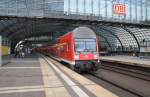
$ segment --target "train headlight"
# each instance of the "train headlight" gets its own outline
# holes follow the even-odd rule
[[[96,55],[94,55],[94,59],[97,59],[99,57]]]
[[[79,55],[75,55],[75,60],[79,60]]]

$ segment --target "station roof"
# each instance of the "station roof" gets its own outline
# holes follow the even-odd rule
[[[56,39],[57,37],[62,35],[80,26],[87,26],[94,30],[100,38],[101,47],[108,50],[117,51],[139,51],[141,45],[141,41],[148,41],[150,38],[150,18],[149,14],[150,10],[150,5],[149,0],[144,0],[131,2],[131,0],[127,0],[121,3],[125,4],[127,8],[126,9],[126,15],[115,14],[111,11],[114,4],[120,4],[121,1],[117,0],[83,0],[68,0],[0,0],[0,35],[7,37],[13,41],[18,42],[22,40],[27,40],[31,43],[35,43],[44,42]]]
[[[118,51],[139,51],[140,45],[140,44],[143,40],[146,41],[150,39],[150,26],[147,24],[134,24],[128,23],[110,22],[98,21],[100,22],[94,21],[80,20],[64,19],[44,18],[38,18],[12,17],[1,17],[0,22],[0,35],[7,37],[12,40],[18,42],[25,39],[29,39],[35,37],[45,37],[43,36],[50,37],[47,41],[53,40],[54,39],[70,31],[71,31],[77,27],[82,26],[87,26],[91,28],[99,35],[102,48],[107,48],[107,50]],[[36,42],[39,41],[40,43],[40,38],[35,40]]]

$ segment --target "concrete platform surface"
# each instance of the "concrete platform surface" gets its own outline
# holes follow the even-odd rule
[[[79,74],[73,71],[65,66],[61,64],[56,61],[52,60],[53,59],[47,58],[49,59],[48,61],[51,66],[59,77],[60,76],[65,82],[63,83],[67,83],[71,88],[72,89],[68,90],[68,92],[72,90],[74,91],[76,96],[71,95],[71,97],[118,97],[118,96],[104,88],[95,83]]]
[[[118,96],[100,86],[84,77],[80,75],[66,67],[60,64],[49,58],[37,57],[31,56],[33,57],[27,58],[13,58],[10,63],[0,68],[0,97],[118,97]]]
[[[0,67],[0,97],[45,97],[45,92],[43,86],[43,78],[41,70],[40,64],[37,57],[32,57],[34,58],[13,58],[9,64],[5,65],[2,67]]]
[[[140,66],[150,68],[150,59],[146,59],[138,57],[129,56],[125,56],[118,55],[114,56],[102,56],[101,55],[100,60],[111,62],[116,62],[126,64]]]

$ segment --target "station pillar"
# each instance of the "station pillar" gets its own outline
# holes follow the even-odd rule
[[[9,63],[11,58],[11,55],[10,50],[11,46],[9,45],[11,45],[11,41],[8,39],[4,37],[0,36],[0,67],[5,64]]]
[[[0,35],[0,68],[2,65],[2,48],[1,50],[2,46],[2,37]]]

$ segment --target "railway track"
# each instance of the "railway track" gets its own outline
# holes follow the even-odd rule
[[[147,81],[150,81],[150,70],[149,72],[145,71],[147,72],[143,71],[143,69],[141,70],[137,70],[135,66],[135,68],[132,67],[132,68],[125,67],[121,65],[114,65],[110,64],[112,65],[103,64],[103,66],[102,64],[100,68],[103,69],[108,70],[119,73],[133,77]]]
[[[132,94],[136,96],[137,97],[144,97],[144,96],[134,91],[132,91],[126,88],[114,83],[103,78],[91,73],[88,73],[91,75],[100,80],[105,81],[105,82],[114,86],[122,90]]]
[[[148,92],[150,89],[150,72],[147,71],[149,70],[143,71],[143,68],[142,70],[136,69],[132,67],[133,68],[125,67],[122,65],[115,65],[109,64],[109,65],[104,64],[102,65],[101,66],[99,72],[95,73],[87,73],[90,75],[93,77],[94,77],[99,80],[101,80],[116,87],[128,92],[129,93],[130,93],[136,96],[137,97],[150,97],[150,93],[148,93]],[[149,87],[149,90],[145,92],[143,88],[146,84],[146,82],[147,84],[148,82],[147,87]],[[118,79],[114,79],[110,76],[112,75],[114,76],[116,73],[116,76],[120,76],[118,78]],[[120,78],[125,79],[124,81],[126,82],[116,81]],[[135,86],[134,83],[139,83],[139,85]],[[130,81],[130,79],[134,79],[134,81]],[[108,74],[106,74],[106,72],[111,72]],[[128,80],[126,79],[129,79],[129,82]],[[141,87],[139,86],[143,86],[143,87]],[[90,77],[89,79],[91,79]],[[114,72],[114,75],[113,74]],[[116,78],[118,77],[115,77]],[[127,82],[128,81],[128,84]]]

